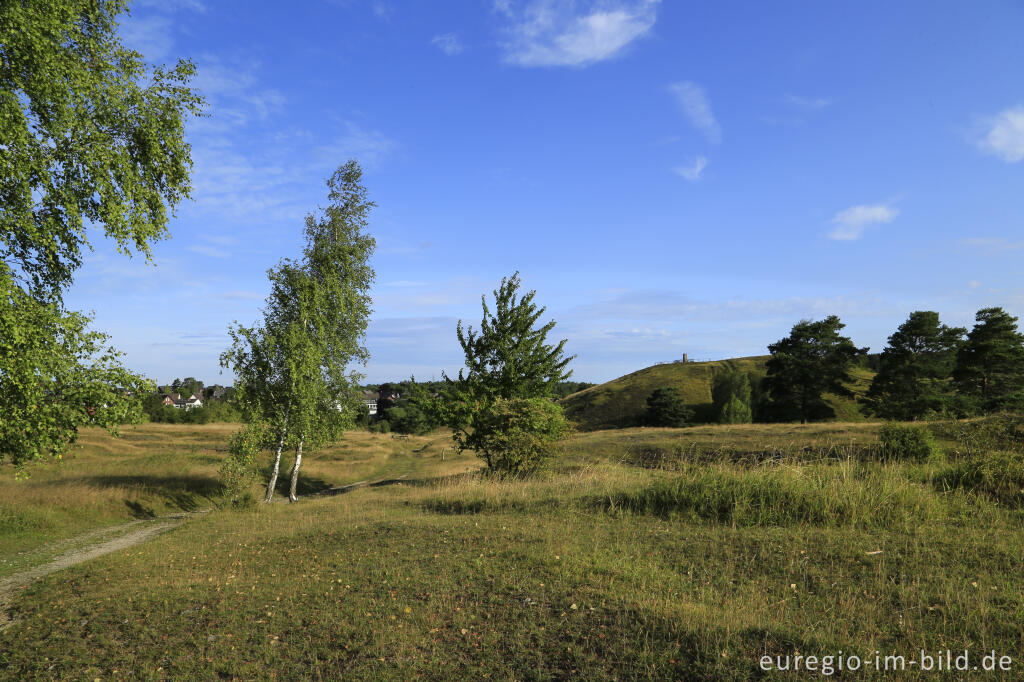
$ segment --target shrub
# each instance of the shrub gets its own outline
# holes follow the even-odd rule
[[[253,506],[258,498],[253,489],[260,481],[257,462],[258,453],[268,444],[268,433],[262,425],[248,425],[233,434],[229,441],[229,453],[222,464],[220,471],[220,477],[223,488],[223,499],[226,506],[243,507]]]
[[[545,398],[499,400],[479,414],[475,431],[467,439],[467,443],[487,464],[489,470],[500,475],[521,475],[533,472],[551,456],[553,444],[567,432],[569,427],[560,406]]]
[[[990,498],[1002,504],[1017,508],[1024,507],[1024,452],[996,451],[964,461],[940,473],[935,480],[935,485],[942,490],[949,490],[959,488],[972,491]]]
[[[942,452],[929,429],[923,425],[903,425],[895,423],[887,423],[880,428],[879,435],[883,450],[883,457],[890,459],[915,461],[922,462],[942,458]]]
[[[744,424],[752,422],[752,417],[751,408],[749,404],[742,401],[735,396],[731,396],[723,407],[719,420],[723,424]]]

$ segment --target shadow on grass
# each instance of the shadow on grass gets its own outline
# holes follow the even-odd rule
[[[212,499],[222,494],[223,488],[221,483],[214,477],[195,475],[162,476],[158,475],[96,475],[71,479],[75,482],[101,488],[121,488],[144,491],[163,498],[171,505],[183,511],[194,511],[198,509],[203,498]],[[125,504],[137,514],[151,511],[142,505],[127,500]]]

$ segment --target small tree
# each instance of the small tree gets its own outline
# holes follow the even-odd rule
[[[752,412],[750,404],[741,400],[736,396],[732,396],[724,406],[719,416],[719,423],[724,424],[746,424],[752,422]]]
[[[297,484],[304,448],[317,446],[354,427],[359,407],[358,387],[360,375],[346,371],[352,361],[365,362],[369,354],[362,344],[370,312],[369,287],[375,275],[368,262],[376,242],[362,232],[371,206],[361,182],[362,172],[355,160],[341,166],[328,181],[330,204],[321,216],[308,215],[306,219],[306,245],[301,261],[284,260],[268,273],[272,285],[261,326],[248,328],[238,325],[229,330],[234,344],[221,356],[221,364],[235,370],[238,401],[247,423],[266,423],[274,435],[276,449],[265,501],[269,502],[274,494],[283,448],[295,447],[295,458],[291,474],[290,501],[297,501]]]
[[[552,400],[557,384],[572,375],[566,367],[575,356],[564,357],[565,339],[553,346],[546,343],[547,334],[556,326],[554,320],[535,328],[545,309],[534,304],[535,290],[519,297],[520,280],[518,272],[505,279],[494,293],[495,313],[488,308],[486,297],[482,297],[483,315],[479,332],[464,327],[461,319],[457,326],[457,336],[465,355],[465,367],[455,380],[444,374],[445,385],[439,398],[431,403],[437,421],[453,428],[453,439],[459,450],[473,449],[485,461],[490,472],[519,473],[534,469],[547,454],[545,443],[550,434],[561,433],[566,427],[560,408]],[[504,437],[496,431],[507,426],[527,434],[536,427],[535,440],[510,436]],[[544,401],[550,403],[549,408],[539,406]],[[562,426],[555,425],[561,419]]]
[[[687,406],[679,389],[675,387],[661,387],[653,391],[646,401],[647,408],[646,413],[646,421],[650,426],[671,427],[683,427],[693,419],[693,410]]]
[[[748,423],[752,420],[751,415],[751,385],[747,374],[738,370],[728,368],[723,371],[717,372],[712,378],[712,400],[715,413],[720,423]]]
[[[992,411],[1024,405],[1024,335],[1017,330],[1017,319],[998,307],[980,309],[976,315],[976,323],[957,354],[953,378],[960,393],[982,410]]]
[[[867,395],[869,409],[873,414],[887,419],[904,420],[915,420],[929,413],[941,413],[950,404],[953,394],[953,386],[950,380],[959,346],[966,329],[953,328],[940,324],[938,313],[931,311],[914,311],[888,340],[888,344],[880,356],[878,372],[872,381]]]
[[[829,392],[836,395],[851,396],[852,392],[843,383],[851,381],[849,370],[859,356],[867,352],[867,348],[857,348],[849,338],[839,335],[844,325],[833,315],[819,321],[803,320],[792,327],[790,336],[768,346],[771,356],[767,363],[767,374],[764,384],[769,394],[769,409],[776,420],[799,420],[804,422],[835,417],[834,410],[823,400],[823,394]]]

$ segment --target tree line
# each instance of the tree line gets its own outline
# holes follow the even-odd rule
[[[972,330],[944,325],[935,311],[915,311],[891,336],[877,360],[877,369],[866,395],[860,399],[865,413],[882,419],[910,421],[944,416],[965,417],[996,412],[1024,410],[1024,335],[1018,330],[1017,319],[998,306],[978,310]],[[853,398],[851,370],[866,359],[868,348],[860,348],[840,332],[846,326],[834,314],[818,321],[802,320],[793,327],[789,336],[767,346],[770,353],[764,374],[728,369],[714,374],[712,385],[713,411],[719,423],[745,423],[753,421],[819,421],[836,417],[825,395]],[[693,420],[693,410],[686,405],[679,390],[667,386],[652,393],[647,402],[648,424],[677,427]]]

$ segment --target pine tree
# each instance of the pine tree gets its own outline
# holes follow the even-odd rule
[[[771,356],[766,365],[767,373],[764,384],[769,394],[769,408],[772,418],[783,421],[796,420],[803,422],[827,419],[835,416],[834,410],[824,401],[823,394],[827,392],[842,396],[851,396],[852,392],[843,384],[851,380],[849,370],[857,358],[867,352],[867,348],[857,348],[848,337],[841,336],[839,332],[845,326],[837,316],[833,315],[819,321],[803,320],[792,327],[790,336],[768,346]]]
[[[957,353],[966,329],[949,327],[940,323],[938,313],[931,311],[915,311],[888,339],[888,344],[879,358],[879,370],[872,382],[867,395],[869,410],[875,415],[886,419],[901,420],[916,420],[930,413],[940,413],[950,406],[954,397],[954,388],[951,379]]]
[[[976,323],[957,355],[953,378],[960,393],[983,411],[992,411],[1024,406],[1024,335],[1017,330],[1017,318],[1010,315],[998,306],[979,310],[976,315]]]

